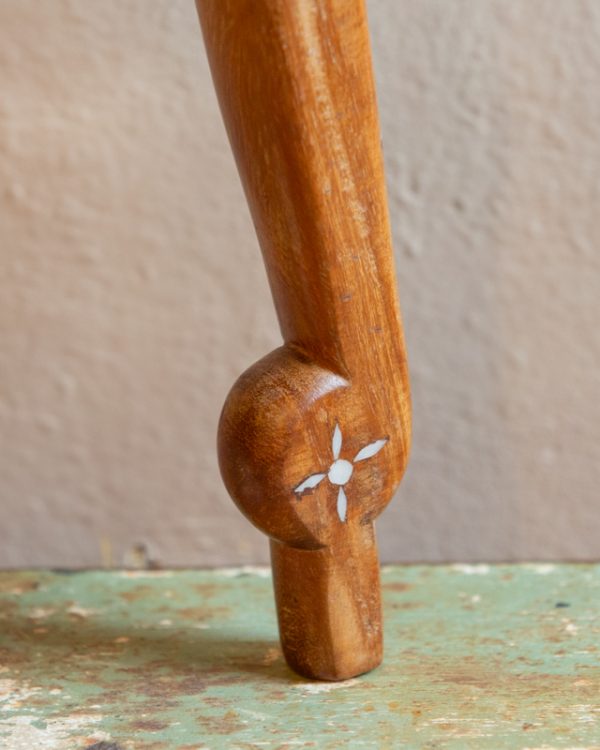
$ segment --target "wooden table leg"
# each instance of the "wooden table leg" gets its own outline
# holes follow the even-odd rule
[[[302,675],[329,680],[345,679],[373,668],[381,661],[382,643],[379,573],[373,523],[392,497],[406,466],[410,441],[410,401],[405,351],[396,290],[365,9],[362,0],[196,0],[218,98],[259,239],[285,344],[248,369],[233,387],[224,406],[219,431],[219,459],[224,482],[237,505],[258,528],[269,534],[281,639],[287,662]]]

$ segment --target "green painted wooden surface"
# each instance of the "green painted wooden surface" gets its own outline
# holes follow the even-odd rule
[[[382,574],[386,615],[385,663],[378,670],[355,680],[337,684],[315,683],[298,678],[285,667],[278,645],[270,578],[264,570],[237,570],[164,572],[0,573],[0,749],[5,750],[76,750],[80,748],[144,750],[341,748],[494,749],[600,748],[600,565],[503,565],[499,566],[413,566],[386,568]]]

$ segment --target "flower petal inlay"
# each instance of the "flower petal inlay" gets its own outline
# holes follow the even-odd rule
[[[370,458],[379,452],[388,441],[386,437],[385,439],[381,439],[369,444],[361,449],[356,455],[353,460],[354,463]]]
[[[311,489],[315,487],[326,477],[326,473],[317,473],[312,475],[311,475],[295,488],[294,491],[295,493],[300,494],[306,490]]]
[[[338,493],[337,504],[337,512],[341,522],[345,522],[346,518],[347,508],[347,498],[344,491],[341,486]]]
[[[342,434],[338,424],[336,422],[335,428],[333,433],[332,444],[332,451],[334,460],[338,459],[340,455],[342,444]]]

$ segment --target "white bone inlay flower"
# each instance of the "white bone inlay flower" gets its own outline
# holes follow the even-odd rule
[[[351,479],[354,469],[354,464],[372,457],[378,453],[388,441],[388,438],[376,440],[362,448],[355,456],[351,462],[340,457],[342,445],[342,434],[338,424],[336,423],[332,439],[332,448],[333,462],[326,472],[315,473],[309,476],[294,489],[295,494],[302,495],[307,491],[315,488],[326,476],[331,484],[339,487],[337,501],[337,512],[341,522],[345,522],[347,513],[347,498],[343,488]]]

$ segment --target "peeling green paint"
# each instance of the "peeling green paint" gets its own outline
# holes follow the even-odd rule
[[[426,750],[600,748],[600,565],[411,566],[385,568],[382,575],[385,606],[386,653],[384,665],[374,672],[344,683],[314,683],[301,679],[288,670],[279,650],[270,578],[263,569],[231,569],[211,571],[99,572],[0,572],[0,749],[81,750],[192,750],[228,748],[235,750],[293,750],[297,748],[422,748]]]

